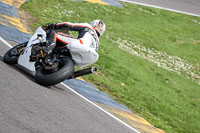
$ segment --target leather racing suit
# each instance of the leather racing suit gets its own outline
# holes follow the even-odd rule
[[[66,36],[61,33],[62,34],[57,33],[56,32],[56,36],[54,35],[55,33],[51,33],[49,36],[50,40],[50,43],[53,41],[61,41],[61,42],[66,44],[68,49],[69,49],[73,59],[75,62],[75,64],[81,67],[84,67],[92,64],[98,60],[99,56],[97,52],[96,52],[98,49],[100,44],[98,35],[91,25],[87,23],[76,23],[64,22],[62,23],[54,24],[54,29],[64,29],[72,31],[76,31],[79,33],[77,38],[73,38],[68,36]],[[47,43],[50,45],[52,44]]]

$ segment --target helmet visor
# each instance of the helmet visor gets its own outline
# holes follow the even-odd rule
[[[97,32],[99,32],[100,35],[102,31],[104,26],[104,23],[100,21],[94,28]]]

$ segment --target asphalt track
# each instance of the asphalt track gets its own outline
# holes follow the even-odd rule
[[[72,92],[61,84],[48,88],[39,85],[35,82],[33,78],[17,68],[6,64],[2,60],[3,53],[8,50],[8,47],[6,46],[0,41],[0,72],[1,70],[0,79],[0,129],[0,133],[7,133],[11,132],[22,133],[36,132],[47,133],[96,133],[100,132],[103,133],[118,133],[134,132],[134,131],[112,118],[94,106]],[[178,10],[195,14],[200,14],[200,1],[196,0],[170,0],[166,1],[162,0],[132,0],[142,3]]]
[[[48,88],[38,85],[31,76],[28,75],[16,67],[5,64],[2,60],[2,57],[9,48],[4,44],[0,40],[0,82],[1,86],[0,91],[0,125],[1,133],[28,133],[32,132],[49,133],[131,133],[135,132],[126,127],[100,110],[72,92],[60,84]]]
[[[156,7],[156,6],[159,7],[167,9],[174,11],[178,11],[179,13],[179,11],[183,13],[188,14],[195,16],[200,16],[200,0],[118,0],[121,1],[125,1],[136,2],[136,4],[146,5]]]

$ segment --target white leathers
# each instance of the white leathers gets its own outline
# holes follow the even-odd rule
[[[70,51],[73,59],[76,64],[77,65],[81,67],[89,66],[90,65],[94,63],[98,60],[99,56],[97,52],[99,45],[99,40],[98,36],[96,32],[90,24],[86,23],[77,23],[63,22],[65,23],[60,23],[56,24],[56,29],[65,29],[73,31],[78,31],[79,33],[78,37],[76,39],[58,34],[57,35],[57,39],[67,44],[67,47]]]

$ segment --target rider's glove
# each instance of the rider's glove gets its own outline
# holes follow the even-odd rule
[[[56,29],[56,24],[50,23],[49,23],[45,26],[47,26],[47,29]]]

